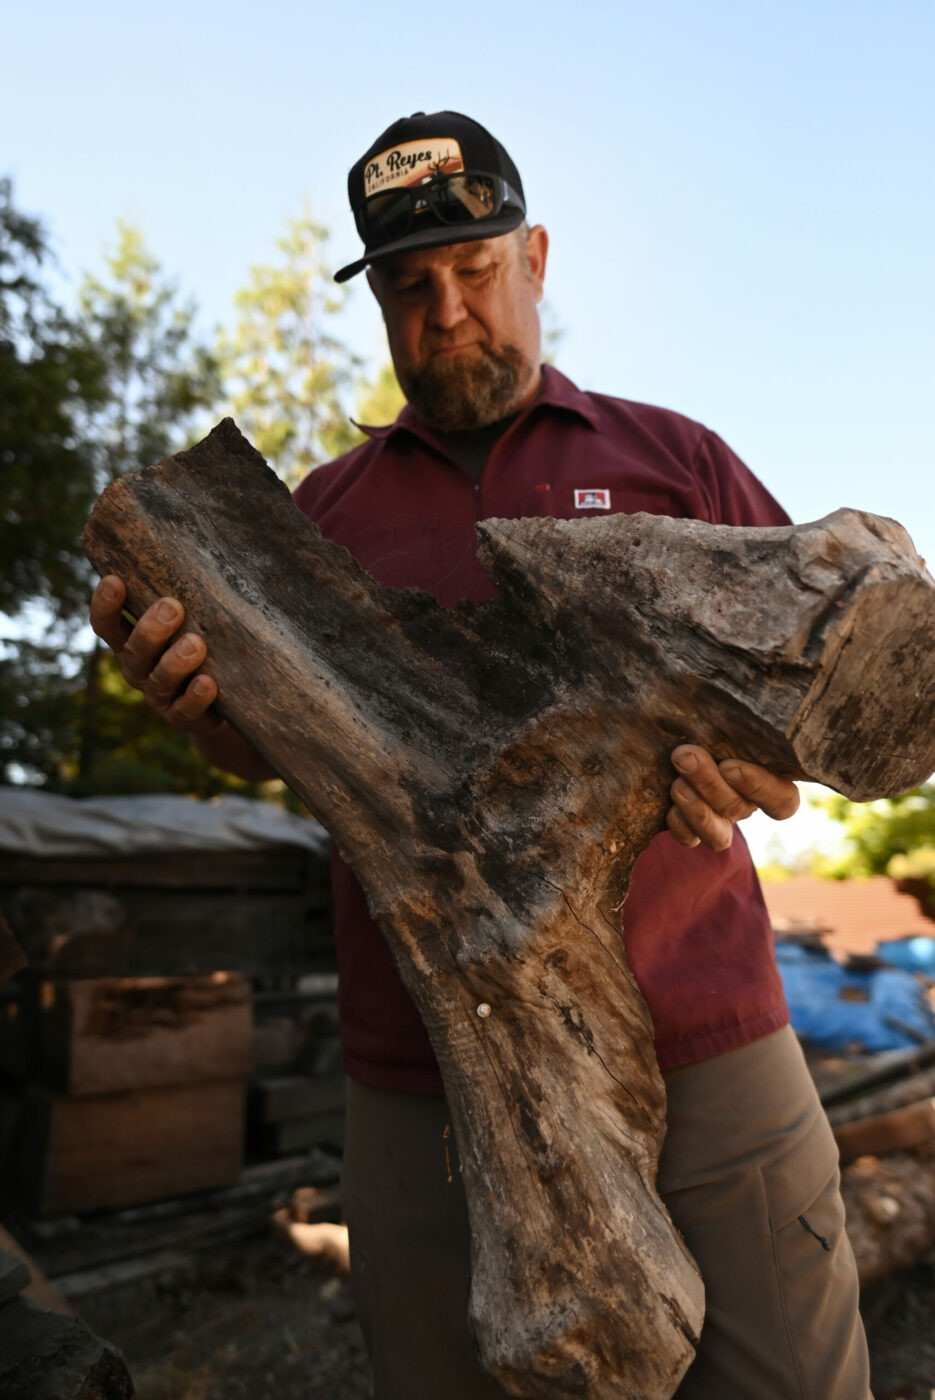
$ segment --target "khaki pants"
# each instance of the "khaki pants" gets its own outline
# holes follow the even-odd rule
[[[859,1316],[856,1271],[843,1225],[835,1144],[794,1035],[787,1029],[733,1052],[667,1073],[668,1133],[659,1171],[659,1191],[698,1263],[706,1286],[706,1317],[697,1356],[677,1392],[678,1400],[870,1400],[867,1353]],[[505,1393],[478,1365],[466,1323],[470,1249],[467,1215],[444,1098],[374,1090],[350,1082],[343,1187],[355,1289],[374,1372],[374,1400],[503,1400]],[[620,1400],[627,1400],[626,1381],[621,1377]]]

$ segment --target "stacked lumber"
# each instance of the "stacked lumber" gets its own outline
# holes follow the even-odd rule
[[[33,970],[49,976],[182,976],[223,968],[257,976],[273,972],[279,975],[333,965],[330,907],[326,860],[298,847],[283,846],[254,851],[177,851],[136,856],[56,857],[0,853],[0,905]]]
[[[321,974],[302,978],[294,989],[254,993],[254,1069],[248,1097],[248,1148],[253,1158],[282,1157],[320,1147],[341,1150],[344,1139],[345,1090],[337,1021],[337,975]]]
[[[881,1057],[882,1063],[822,1094],[841,1155],[842,1190],[847,1216],[847,1231],[855,1256],[862,1289],[921,1261],[935,1246],[935,1043],[904,1054]]]
[[[36,1065],[20,1096],[19,1126],[12,1148],[14,1181],[27,1208],[40,1215],[123,1207],[233,1184],[242,1168],[246,1087],[252,1052],[252,1017],[249,983],[237,974],[218,973],[192,978],[99,978],[84,982],[46,981],[38,985]]]

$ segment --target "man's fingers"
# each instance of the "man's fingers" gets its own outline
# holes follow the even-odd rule
[[[733,820],[719,813],[682,778],[676,778],[670,789],[673,805],[669,812],[675,816],[680,829],[685,829],[712,850],[721,851],[728,849],[733,841]],[[673,830],[671,822],[668,829]]]
[[[91,623],[96,634],[115,652],[123,675],[128,684],[141,691],[149,706],[175,727],[187,730],[200,737],[212,734],[224,727],[224,721],[210,710],[218,694],[216,682],[210,676],[194,674],[206,659],[207,649],[203,638],[191,631],[175,637],[184,621],[184,608],[175,598],[164,598],[151,605],[132,628],[120,614],[126,598],[126,586],[117,576],[109,575],[102,579],[95,590],[91,604]]]
[[[118,652],[124,647],[131,629],[120,613],[126,597],[126,587],[118,576],[109,575],[101,579],[92,596],[90,611],[90,620],[93,631],[114,651]]]
[[[184,619],[184,609],[174,598],[163,598],[153,604],[143,613],[118,654],[122,672],[128,683],[138,689],[145,690],[147,683],[168,643]]]
[[[666,824],[671,834],[678,843],[686,847],[693,847],[700,844],[700,838],[690,827],[676,805],[668,809],[666,816]]]
[[[219,729],[225,722],[209,710],[218,694],[217,684],[210,676],[198,675],[191,680],[182,693],[166,708],[160,711],[164,718],[175,727],[185,729],[198,737]]]
[[[148,702],[163,713],[173,706],[181,689],[205,659],[207,648],[202,638],[195,633],[186,633],[164,652],[149,674],[143,688]],[[200,693],[203,688],[199,687],[196,693]]]
[[[790,817],[798,810],[800,799],[798,788],[792,780],[775,774],[760,766],[744,761],[729,759],[721,762],[718,766],[721,775],[735,791],[775,820],[784,820]]]
[[[686,802],[694,802],[693,811],[699,802],[707,806],[715,814],[731,823],[749,816],[757,804],[749,800],[745,792],[738,791],[719,770],[718,766],[708,752],[698,746],[681,745],[672,753],[673,764],[682,776],[681,781],[690,791],[684,793],[685,801],[678,803],[684,810]],[[678,779],[673,788],[673,800],[677,800],[674,789],[678,784]]]

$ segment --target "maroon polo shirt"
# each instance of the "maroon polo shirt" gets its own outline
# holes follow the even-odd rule
[[[448,458],[442,446],[406,406],[390,427],[364,429],[369,441],[309,475],[294,494],[298,506],[384,586],[424,588],[446,608],[462,598],[483,600],[497,593],[476,560],[475,523],[487,517],[513,518],[539,514],[565,518],[638,511],[719,523],[768,526],[788,523],[788,517],[745,466],[717,436],[693,421],[667,410],[581,391],[555,370],[545,366],[540,396],[495,443],[477,485]],[[746,844],[738,831],[728,852],[683,848],[662,832],[639,857],[623,913],[628,960],[652,1015],[660,1066],[668,1069],[733,1049],[773,1032],[789,1022],[766,910]],[[335,856],[333,870],[342,1044],[349,1075],[373,1087],[428,1092],[443,1088],[427,1035],[352,872]]]

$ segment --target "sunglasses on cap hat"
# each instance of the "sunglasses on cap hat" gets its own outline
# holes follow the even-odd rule
[[[358,232],[367,245],[380,244],[402,237],[429,220],[448,226],[470,224],[497,217],[507,205],[522,211],[524,207],[522,198],[502,176],[483,171],[460,171],[448,175],[432,174],[416,184],[399,187],[367,197],[353,212]]]
[[[519,227],[525,218],[525,199],[520,174],[505,148],[476,120],[450,110],[428,114],[421,111],[392,123],[353,165],[348,176],[348,194],[357,229],[365,244],[363,255],[335,273],[335,281],[342,282],[368,267],[410,251],[501,236]]]

